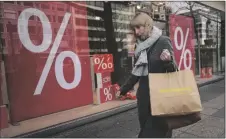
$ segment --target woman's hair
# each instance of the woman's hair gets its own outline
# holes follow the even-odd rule
[[[148,14],[141,12],[139,14],[138,12],[130,22],[130,28],[133,29],[136,27],[141,26],[148,27],[146,28],[152,29],[153,25],[153,20]]]

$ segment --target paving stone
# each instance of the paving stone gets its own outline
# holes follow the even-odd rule
[[[178,129],[178,130],[183,132],[194,126],[196,124],[191,124],[193,125],[189,125]]]
[[[225,133],[221,135],[220,134],[219,138],[225,138]]]
[[[103,132],[97,128],[92,127],[94,126],[90,127],[85,126],[83,127],[78,129],[78,128],[74,130],[69,131],[64,133],[64,136],[67,138],[96,138],[96,134],[100,132]]]
[[[200,124],[197,124],[186,131],[187,133],[200,137],[212,138],[216,138],[223,134],[224,133],[224,129],[222,128],[211,126],[207,126],[209,125],[198,123]]]
[[[197,138],[199,137],[192,134],[186,133],[181,133],[180,135],[175,138]]]
[[[57,135],[50,137],[52,138],[65,138],[65,135],[63,134],[59,134]]]
[[[202,120],[209,117],[209,116],[201,113],[201,120]]]
[[[215,117],[225,118],[225,107],[223,107],[223,108],[219,110],[213,114],[211,115]]]
[[[172,138],[173,137],[174,138],[181,134],[182,133],[184,133],[177,129],[175,130],[173,130]]]
[[[203,107],[203,112],[202,110],[201,114],[209,115],[213,115],[212,114],[218,111],[218,109],[211,108],[207,107]]]
[[[100,133],[96,135],[98,138],[120,138],[118,137],[123,138],[127,138],[134,137],[138,134],[134,132],[123,128],[119,128],[115,129],[117,128],[113,128],[109,130],[107,130],[104,132]]]
[[[223,108],[225,104],[224,103],[224,95],[222,95],[218,97],[206,102],[202,104],[203,107],[212,108],[219,109]]]
[[[200,96],[202,103],[206,102],[215,98],[219,96],[224,94],[225,90],[225,88],[223,84],[222,87],[214,86],[212,83],[211,85],[205,86],[199,88]]]
[[[190,125],[177,129],[178,130],[183,132],[194,126],[194,125],[198,123],[198,122],[196,123],[195,123],[191,125]],[[199,122],[200,122],[204,119],[208,117],[207,115],[201,114],[201,120]]]
[[[221,118],[209,116],[208,117],[204,119],[197,123],[198,124],[202,124],[208,126],[212,126],[222,128],[224,129],[225,128],[225,124],[224,120],[225,122],[224,118]]]
[[[120,133],[122,132],[117,130],[119,129],[122,130],[126,133],[126,132],[130,132],[126,135],[129,135],[129,133],[132,135],[130,131],[129,130],[131,127],[131,130],[136,130],[136,132],[132,131],[134,132],[134,136],[139,133],[138,132],[139,128],[139,124],[137,116],[137,109],[133,110],[126,112],[126,116],[125,113],[122,113],[112,117],[110,117],[100,120],[97,122],[90,123],[86,125],[79,127],[74,130],[69,131],[64,134],[66,137],[75,138],[87,138],[94,137],[92,138],[101,137],[120,137],[122,136],[115,133],[117,135],[111,135],[110,132],[114,134],[114,130],[119,132]],[[109,132],[108,135],[108,136],[107,135],[105,132]],[[128,130],[129,131],[124,131],[124,130]],[[127,118],[124,117],[129,117]],[[133,126],[130,125],[135,125]],[[130,137],[132,137],[131,135]]]
[[[133,119],[127,122],[122,125],[122,123],[120,126],[125,128],[126,126],[126,130],[127,129],[131,131],[136,132],[138,134],[140,131],[140,127],[139,122],[137,117],[133,117],[135,118],[131,118]]]

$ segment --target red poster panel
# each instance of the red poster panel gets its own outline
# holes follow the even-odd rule
[[[178,66],[180,70],[187,69],[191,69],[195,74],[195,48],[194,39],[194,30],[193,19],[189,17],[184,16],[172,15],[170,17],[170,36],[172,43],[176,61]]]
[[[82,30],[81,28],[88,28],[85,2],[67,2],[69,3],[61,2],[3,2],[2,5],[4,13],[4,17],[1,20],[1,26],[4,30],[1,30],[6,56],[6,67],[9,96],[10,98],[10,115],[12,122],[22,121],[28,119],[85,105],[92,104],[93,99],[91,81],[90,62],[88,40],[88,32],[86,29]],[[82,53],[79,52],[83,49],[87,50]]]
[[[93,56],[94,70],[95,73],[101,73],[108,72],[112,72],[114,71],[113,58],[112,54],[98,54]]]
[[[99,89],[98,92],[99,90],[100,99],[100,103],[103,103],[117,99],[116,98],[116,94],[115,89],[113,85],[110,85]]]
[[[104,86],[103,88],[97,88],[96,92],[94,92],[94,104],[98,104],[97,105],[110,101],[117,99],[116,98],[116,94],[120,93],[118,92],[120,88],[117,84],[115,84],[113,85]]]
[[[2,75],[1,75],[2,73],[1,73],[1,67],[0,67],[0,106],[2,106],[3,105],[3,93],[2,93]],[[1,64],[1,62],[0,63]],[[0,66],[1,66],[1,65]]]

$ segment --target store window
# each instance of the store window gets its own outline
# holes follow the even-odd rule
[[[197,30],[198,36],[194,34],[194,39],[200,43],[196,43],[195,49],[196,55],[195,60],[196,66],[196,74],[201,74],[201,69],[206,68],[211,68],[213,73],[216,74],[221,71],[222,64],[220,55],[221,37],[221,30],[221,19],[220,12],[208,6],[201,5],[195,2],[191,2],[192,7],[192,11],[189,10],[189,3],[187,2],[171,2],[171,6],[176,5],[173,12],[179,15],[189,16],[196,20],[195,21],[195,29]],[[193,13],[194,17],[192,17]]]
[[[195,72],[198,76],[200,73],[200,68],[203,68],[204,64],[203,63],[209,63],[205,65],[212,67],[213,72],[216,73],[220,71],[221,64],[220,51],[219,49],[221,45],[221,23],[221,17],[218,12],[208,7],[192,2],[193,7],[192,11],[189,10],[189,2],[138,2],[135,4],[131,4],[120,2],[111,2],[112,15],[109,15],[109,18],[112,18],[113,31],[116,47],[118,53],[122,53],[121,60],[124,56],[128,58],[126,59],[132,58],[131,55],[126,55],[122,51],[126,44],[127,35],[130,31],[129,26],[129,22],[137,12],[145,12],[149,14],[154,20],[154,25],[163,30],[163,35],[169,36],[169,26],[168,19],[170,14],[174,14],[183,16],[187,16],[195,19],[194,31],[193,38],[195,53],[193,58],[195,59]],[[98,40],[103,40],[97,42],[100,42],[101,47],[95,47],[95,49],[98,49],[109,50],[106,41],[107,41],[106,37],[110,32],[106,32],[104,35],[100,30],[106,31],[104,18],[99,16],[97,12],[101,12],[105,13],[104,8],[104,2],[86,2],[92,10],[88,10],[88,15],[90,16],[88,19],[88,26],[94,28],[88,33],[90,38],[94,37]],[[207,52],[210,57],[204,62],[203,57]],[[94,42],[89,42],[92,47]],[[128,63],[132,63],[131,59]],[[128,69],[132,69],[132,65]],[[194,17],[191,16],[191,12],[194,16]],[[124,65],[131,65],[129,64],[121,64]],[[195,31],[195,30],[197,30],[197,35]],[[99,52],[103,52],[102,50]],[[92,52],[89,54],[93,54]],[[127,71],[129,74],[129,70]]]

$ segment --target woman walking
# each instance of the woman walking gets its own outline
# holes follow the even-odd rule
[[[156,117],[151,115],[149,90],[149,86],[148,73],[165,73],[166,71],[170,72],[176,70],[171,62],[174,61],[174,56],[172,47],[170,39],[166,36],[162,36],[162,31],[153,25],[153,21],[151,17],[144,13],[139,13],[131,20],[130,25],[134,32],[136,37],[137,42],[135,52],[135,64],[132,73],[124,85],[121,86],[120,91],[120,95],[125,95],[139,80],[139,87],[137,91],[137,98],[138,114],[140,126],[141,130],[138,136],[140,138],[163,138],[165,137],[170,138],[172,135],[172,130],[167,129],[164,122],[164,119],[160,117]]]

